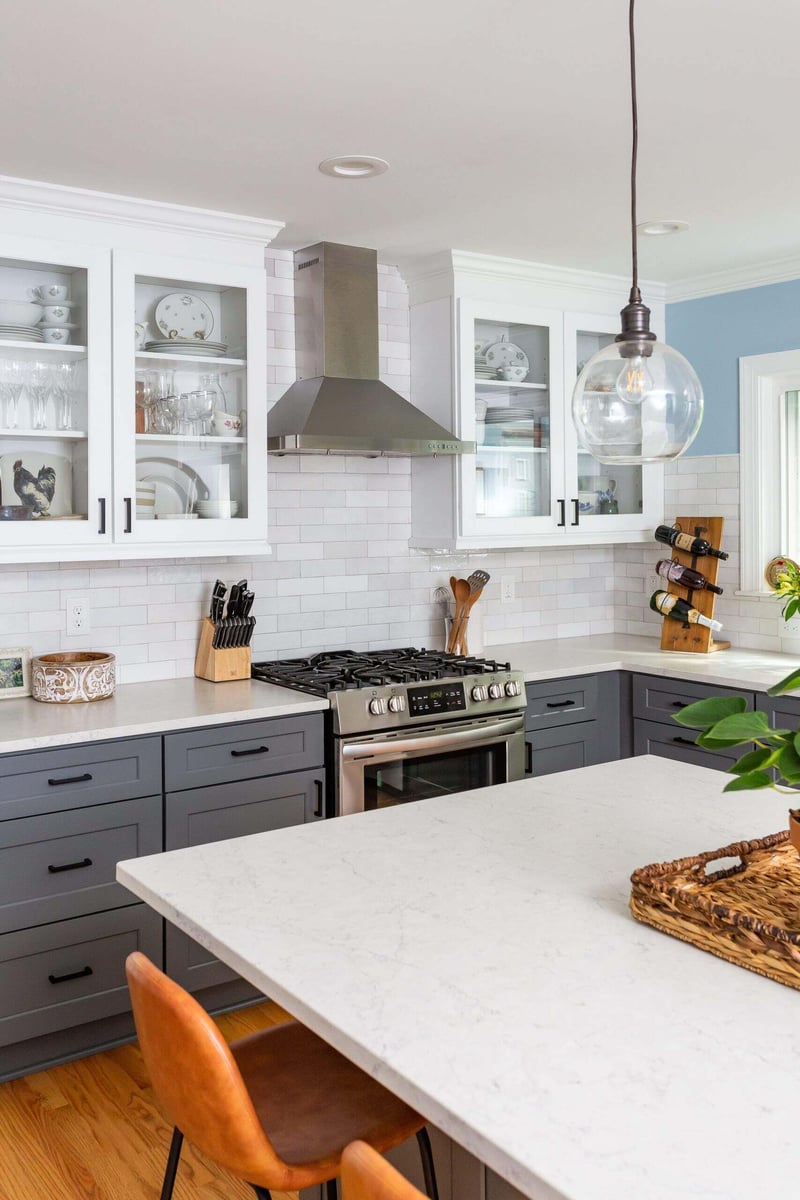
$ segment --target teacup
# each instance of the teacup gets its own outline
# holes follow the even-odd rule
[[[43,338],[45,343],[54,344],[69,344],[72,332],[68,329],[60,326],[47,326],[42,329]]]
[[[69,286],[52,283],[48,283],[36,287],[30,290],[30,294],[35,298],[42,301],[46,305],[51,305],[67,301],[69,300]]]
[[[69,308],[57,303],[56,305],[44,305],[42,309],[42,315],[40,324],[47,326],[54,326],[68,324],[70,319]]]
[[[234,436],[239,433],[241,426],[241,419],[221,410],[214,410],[212,417],[212,427],[213,431],[216,436]]]

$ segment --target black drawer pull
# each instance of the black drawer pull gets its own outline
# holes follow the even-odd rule
[[[317,802],[313,812],[313,816],[320,819],[323,815],[323,784],[321,780],[314,780],[314,784],[317,796]]]
[[[525,774],[529,776],[533,776],[533,747],[531,742],[526,740],[525,745]]]
[[[91,967],[87,965],[82,969],[78,971],[59,976],[51,974],[48,976],[50,984],[57,984],[93,975],[93,971]]]
[[[571,699],[558,702],[547,702],[547,708],[563,708],[571,706],[574,706],[576,702]]]
[[[679,743],[677,744],[688,745],[697,748],[696,743],[691,739],[680,736],[676,736],[672,738],[673,743]]]
[[[269,752],[269,746],[261,746],[249,749],[235,750],[230,750],[231,756],[236,757],[250,756],[263,754]]]
[[[61,865],[48,865],[48,872],[53,874],[87,867],[93,865],[92,859],[86,856],[83,860]]]
[[[687,702],[680,700],[672,702],[672,707],[680,709],[687,706]]]
[[[79,776],[56,779],[52,778],[48,779],[48,786],[56,786],[74,784],[91,781],[93,777],[91,773],[85,773]]]

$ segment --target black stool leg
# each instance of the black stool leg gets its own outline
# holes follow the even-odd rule
[[[271,1194],[269,1190],[261,1188],[256,1185],[250,1185],[253,1189],[258,1200],[271,1200]]]
[[[337,1179],[335,1176],[334,1178],[327,1180],[325,1185],[326,1191],[326,1200],[338,1200]]]
[[[430,1200],[439,1200],[438,1190],[431,1144],[427,1129],[424,1127],[416,1133],[420,1155],[426,1193]]]
[[[160,1200],[170,1200],[173,1192],[176,1174],[182,1149],[183,1135],[180,1129],[176,1126],[173,1131],[170,1149],[163,1182]]]

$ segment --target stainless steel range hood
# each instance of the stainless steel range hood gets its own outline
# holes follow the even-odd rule
[[[377,253],[372,250],[323,242],[295,253],[296,359],[298,377],[268,415],[268,451],[281,454],[422,455],[448,455],[475,452],[475,444],[461,441],[379,380]]]

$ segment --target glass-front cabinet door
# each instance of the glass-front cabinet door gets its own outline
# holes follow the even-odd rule
[[[659,511],[662,468],[627,465],[609,466],[599,462],[580,446],[571,416],[572,388],[585,363],[599,350],[612,343],[619,330],[619,317],[599,314],[567,313],[564,320],[566,486],[569,505],[568,520],[586,533],[619,530],[643,530],[650,527]]]
[[[464,535],[503,536],[549,531],[564,520],[563,435],[563,406],[553,403],[553,395],[560,393],[562,377],[562,313],[463,300],[460,304],[460,385],[462,397],[462,436],[477,443],[476,455],[464,455],[461,461]]]
[[[197,548],[266,540],[266,473],[263,467],[266,443],[265,274],[257,269],[154,256],[114,254],[115,338],[115,402],[116,482],[114,524],[117,541],[151,546],[174,542]]]
[[[7,249],[0,244],[0,561],[29,561],[52,556],[53,548],[100,546],[110,542],[111,416],[108,405],[111,371],[110,338],[110,252],[44,240],[15,237]]]

